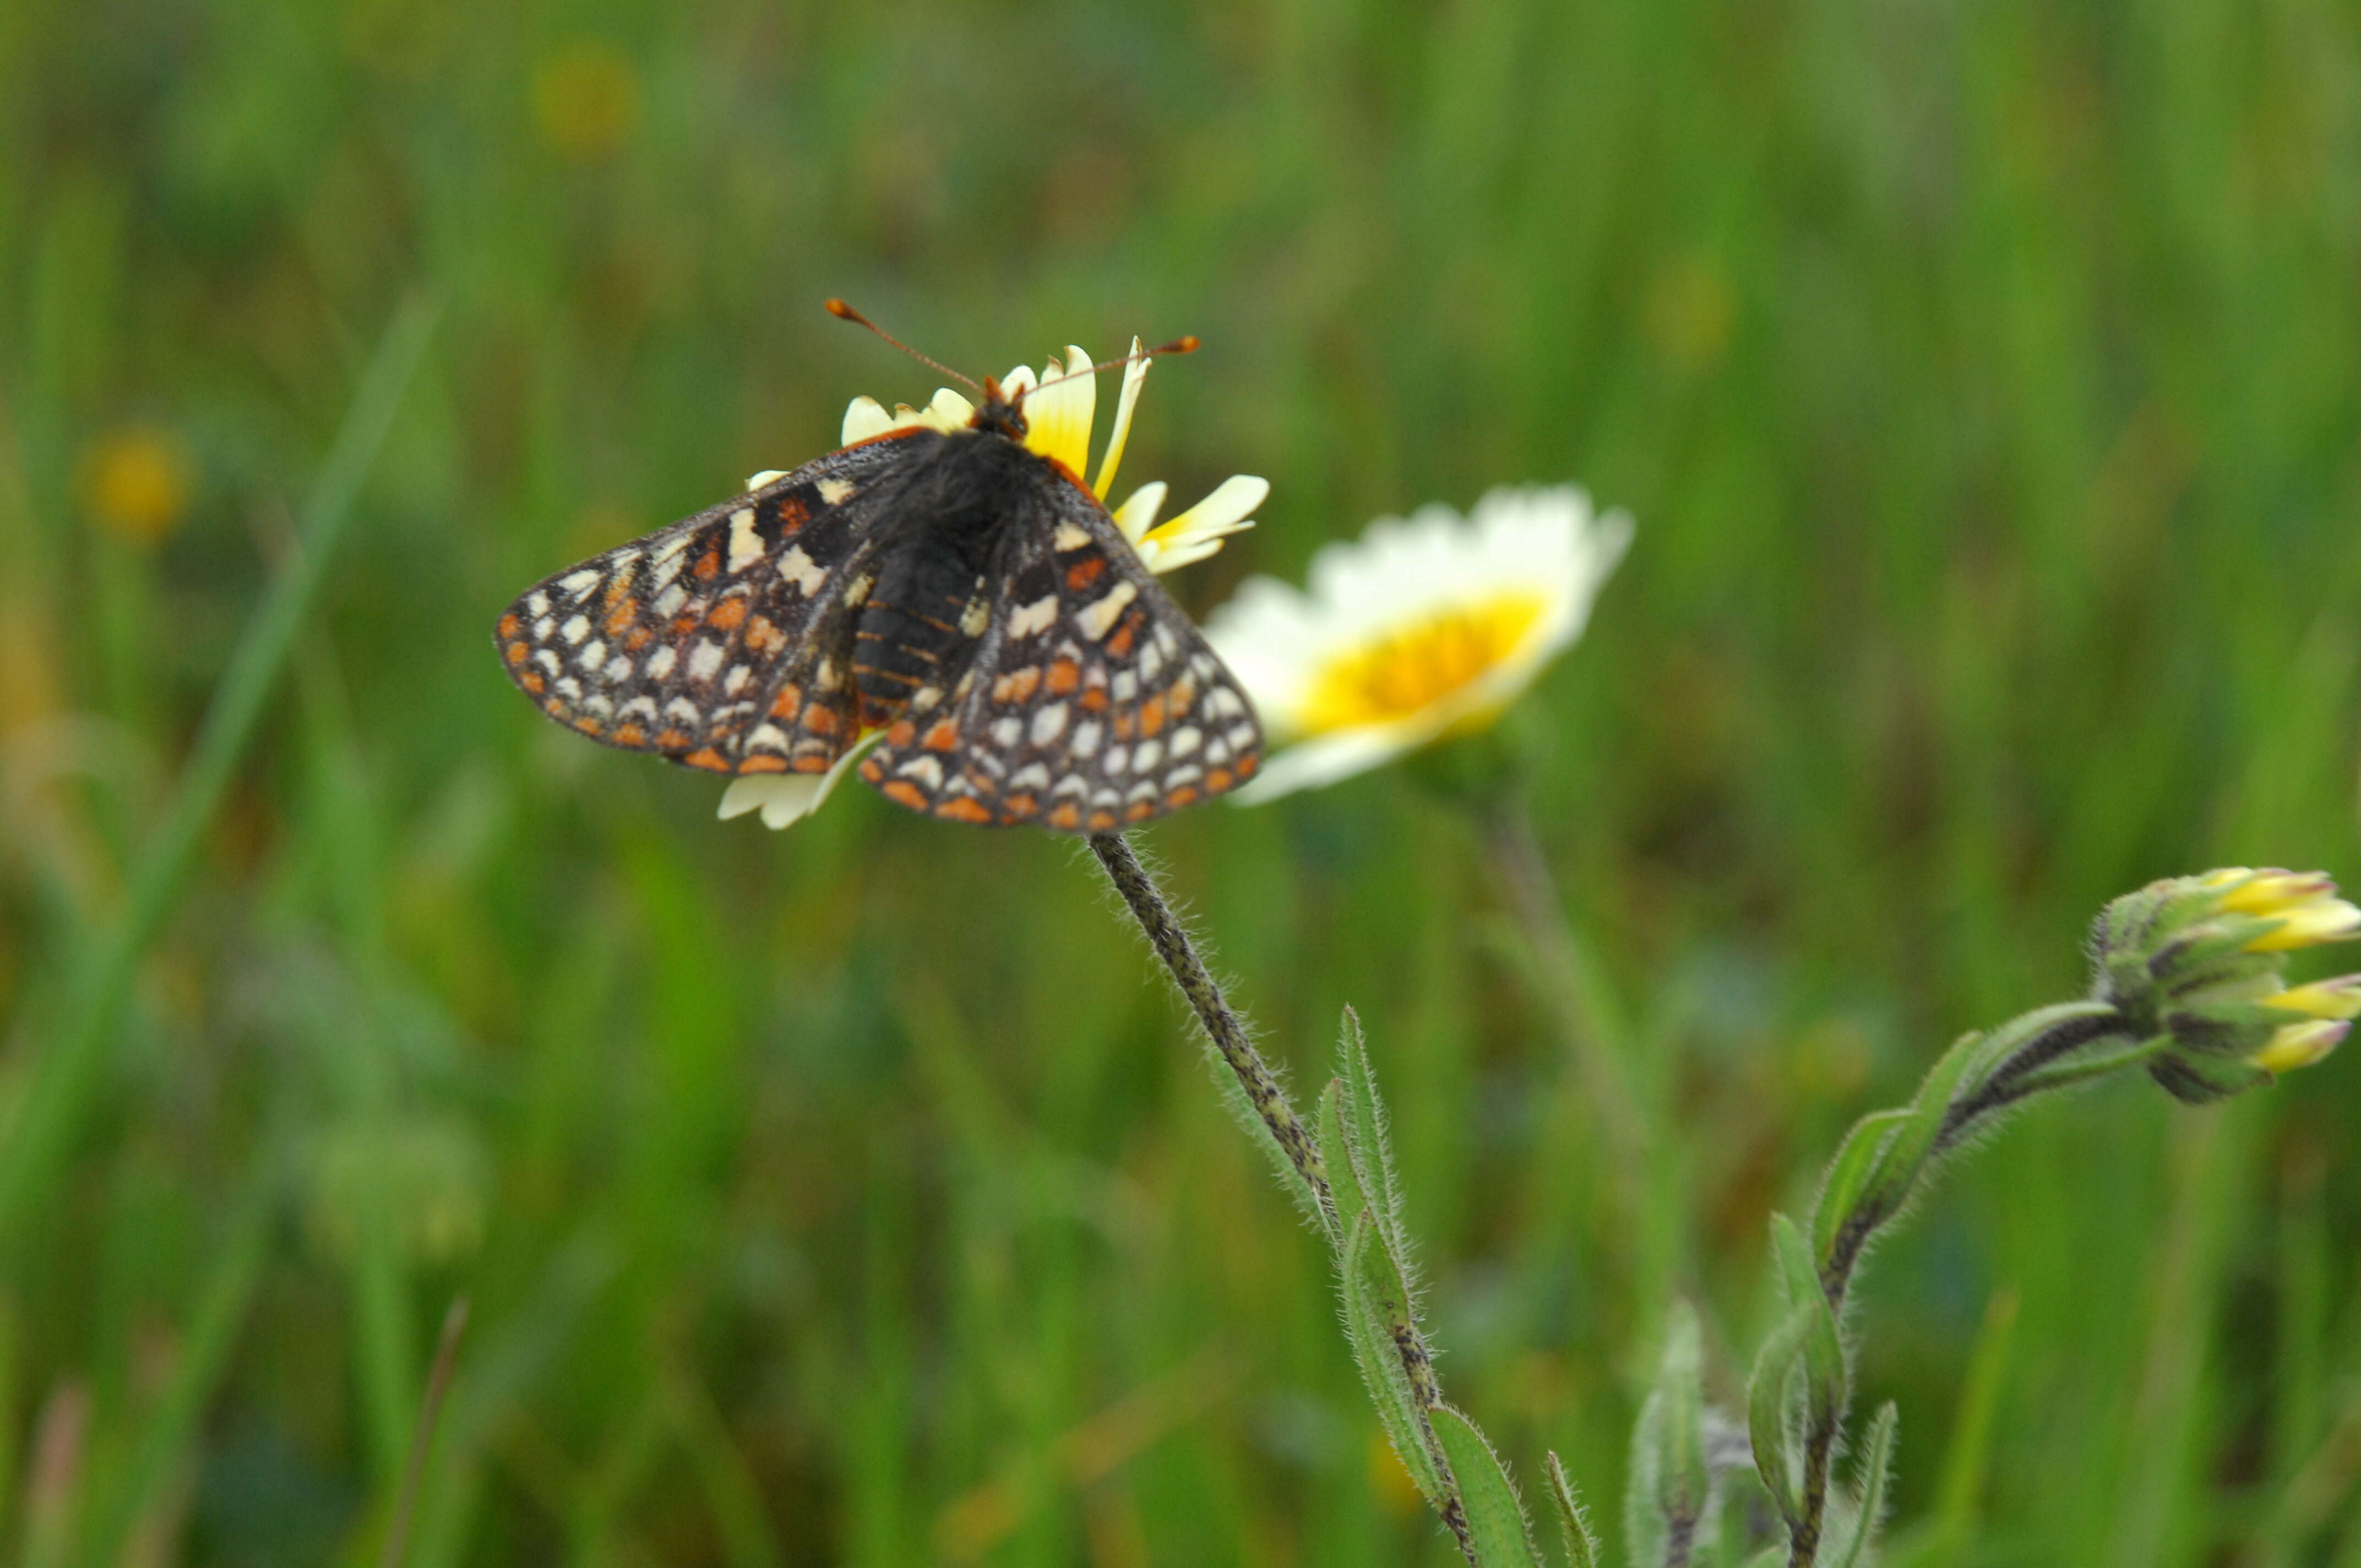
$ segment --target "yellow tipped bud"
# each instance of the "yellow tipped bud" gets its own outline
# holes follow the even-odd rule
[[[2298,905],[2334,893],[2334,882],[2322,872],[2298,873],[2277,870],[2254,872],[2245,868],[2232,868],[2205,877],[2206,886],[2232,886],[2218,903],[2223,911],[2268,917],[2286,914]]]
[[[2336,1019],[2321,1019],[2284,1026],[2276,1032],[2268,1043],[2250,1059],[2254,1066],[2276,1076],[2316,1064],[2333,1051],[2350,1030],[2350,1023]]]
[[[2261,1004],[2271,1009],[2295,1013],[2317,1019],[2349,1020],[2361,1015],[2361,975],[2348,975],[2331,980],[2310,983],[2261,998]]]
[[[2243,911],[2279,920],[2277,927],[2246,944],[2247,950],[2259,953],[2290,950],[2349,938],[2361,934],[2361,909],[2344,900],[2321,894],[2270,908]],[[2242,889],[2225,901],[2225,907],[2246,891]]]

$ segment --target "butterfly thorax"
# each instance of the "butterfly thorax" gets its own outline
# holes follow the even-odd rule
[[[934,442],[936,449],[906,469],[901,493],[886,503],[895,522],[875,557],[874,578],[858,609],[852,670],[864,729],[885,725],[918,693],[958,669],[985,627],[1003,542],[1032,511],[1028,501],[1042,482],[1046,461],[995,428],[983,428],[980,413],[976,428],[907,440]]]

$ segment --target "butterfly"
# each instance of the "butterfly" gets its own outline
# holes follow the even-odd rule
[[[853,443],[677,522],[556,574],[521,595],[499,619],[494,638],[509,676],[554,719],[603,743],[724,775],[827,774],[862,745],[858,775],[895,805],[950,821],[1108,833],[1224,793],[1251,778],[1261,759],[1262,735],[1247,696],[1072,466],[1027,445],[1027,398],[1059,382],[1004,386],[988,377],[967,424],[908,423]],[[830,311],[870,324],[836,301]]]

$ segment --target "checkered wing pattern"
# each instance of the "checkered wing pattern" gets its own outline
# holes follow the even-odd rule
[[[1063,832],[1103,832],[1126,827],[1227,791],[1250,777],[1260,761],[1260,734],[1251,707],[1235,680],[1092,497],[1061,477],[1038,494],[1038,525],[1013,529],[985,625],[965,669],[923,708],[916,699],[859,767],[862,779],[909,809],[953,820],[994,824],[1035,823]]]
[[[726,773],[825,771],[857,738],[850,597],[877,543],[877,510],[863,505],[864,490],[894,459],[894,436],[834,452],[768,485],[589,560],[528,590],[500,618],[495,638],[511,677],[555,719],[612,747],[656,752],[688,766]]]

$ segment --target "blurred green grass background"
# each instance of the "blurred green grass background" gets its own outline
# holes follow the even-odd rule
[[[1667,1280],[1702,1303],[1725,1397],[1767,1320],[1766,1212],[1797,1205],[1850,1117],[1900,1097],[1952,1035],[2079,990],[2083,923],[2115,892],[2216,862],[2317,864],[2355,878],[2361,572],[2361,13],[2320,0],[1276,3],[462,5],[455,0],[14,0],[0,9],[0,1087],[12,1132],[72,1012],[71,965],[118,924],[208,698],[265,592],[385,323],[416,296],[440,313],[316,605],[100,1058],[86,1111],[0,1219],[0,1560],[15,1563],[373,1563],[445,1303],[476,1309],[411,1552],[416,1563],[1361,1565],[1451,1559],[1382,1453],[1335,1324],[1323,1257],[1218,1104],[1180,1015],[1071,845],[919,822],[855,789],[786,836],[713,820],[713,782],[579,743],[511,695],[487,640],[497,609],[542,575],[825,450],[852,394],[922,400],[935,378],[817,309],[840,292],[947,363],[994,372],[1059,345],[1200,333],[1205,352],[1157,371],[1126,468],[1191,497],[1234,470],[1272,479],[1260,529],[1178,582],[1194,609],[1387,511],[1573,477],[1640,523],[1589,635],[1523,706],[1545,846],[1612,988],[1665,1130],[1654,1235],[1620,1226],[1595,1119],[1499,944],[1502,902],[1473,832],[1397,771],[1261,810],[1205,809],[1145,834],[1300,1085],[1318,1081],[1343,1003],[1359,1007],[1390,1101],[1447,1383],[1526,1474],[1555,1444],[1609,1517]],[[2208,1114],[2125,1084],[2026,1118],[1955,1174],[1866,1279],[1864,1391],[1903,1406],[1898,1561],[1920,1563],[2361,1565],[2361,1066],[2352,1057]]]

